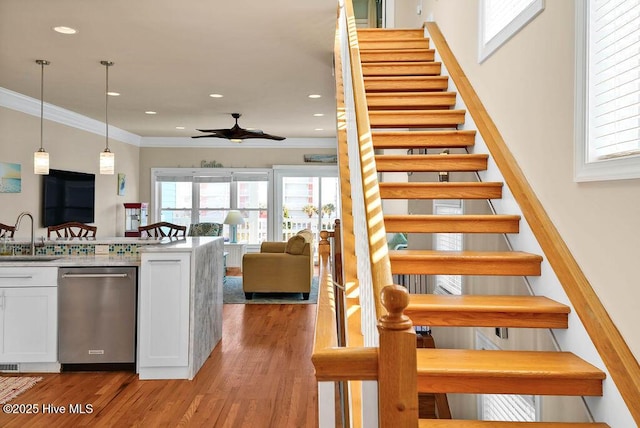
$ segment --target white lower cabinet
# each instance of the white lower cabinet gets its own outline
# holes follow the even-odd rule
[[[57,267],[12,267],[10,268],[0,268],[0,363],[48,363],[57,361]]]
[[[139,370],[141,379],[159,377],[179,377],[188,372],[189,360],[190,274],[190,253],[143,253],[141,259],[140,298]]]

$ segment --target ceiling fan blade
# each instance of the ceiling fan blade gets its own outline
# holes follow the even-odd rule
[[[223,138],[231,140],[258,139],[285,140],[285,137],[267,134],[260,130],[250,130],[242,128],[237,124],[238,119],[241,115],[238,113],[233,113],[232,116],[236,121],[235,125],[229,129],[196,129],[201,132],[211,133],[208,135],[193,136],[192,138]]]

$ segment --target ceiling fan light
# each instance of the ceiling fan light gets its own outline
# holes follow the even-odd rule
[[[242,141],[244,140],[240,139],[231,138],[230,141],[236,143],[242,143]]]
[[[37,174],[45,175],[49,174],[49,154],[42,148],[34,153],[34,173]]]

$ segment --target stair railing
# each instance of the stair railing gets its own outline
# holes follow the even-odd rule
[[[383,427],[418,426],[417,374],[415,370],[398,370],[399,366],[416,365],[416,338],[410,320],[401,313],[410,298],[404,287],[394,286],[392,277],[374,156],[355,21],[351,0],[339,0],[339,12],[336,40],[336,77],[338,110],[338,153],[341,187],[342,222],[341,226],[344,284],[346,345],[338,345],[336,299],[341,297],[334,289],[325,259],[331,259],[321,252],[321,275],[313,359],[318,382],[319,420],[321,427],[333,427],[337,416],[330,410],[335,408],[335,382],[349,381],[349,420],[345,426],[379,426]]]
[[[640,425],[640,366],[584,274],[527,181],[493,121],[490,117],[449,47],[436,22],[426,22],[425,26],[426,34],[434,45],[438,56],[462,99],[471,118],[468,122],[475,124],[481,138],[491,155],[545,255],[595,347],[598,352],[636,423]]]

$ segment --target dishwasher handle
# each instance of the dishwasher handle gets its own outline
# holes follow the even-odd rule
[[[129,275],[126,273],[100,273],[86,274],[64,273],[61,278],[127,278]]]

